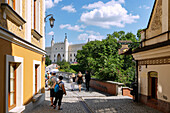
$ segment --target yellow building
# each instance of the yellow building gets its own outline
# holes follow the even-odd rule
[[[152,12],[147,28],[141,32],[142,46],[142,47],[135,50],[134,50],[132,54],[135,59],[138,63],[138,89],[139,97],[140,101],[150,106],[165,112],[170,113],[170,0],[155,0],[155,3]]]
[[[45,65],[45,61],[44,57],[45,53],[45,45],[44,30],[45,0],[0,0],[0,113],[16,112],[29,111],[41,102],[44,98],[44,83]]]

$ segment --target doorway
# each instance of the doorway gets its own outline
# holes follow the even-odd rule
[[[149,90],[149,95],[151,99],[157,99],[157,95],[158,83],[158,73],[156,72],[149,72],[149,82],[148,80],[149,84],[148,82],[149,86],[148,84],[149,88],[148,87]]]
[[[61,55],[59,53],[57,56],[57,62],[61,61]]]

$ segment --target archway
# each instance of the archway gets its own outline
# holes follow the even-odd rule
[[[57,62],[60,61],[61,61],[61,55],[59,53],[57,56]]]
[[[148,95],[150,98],[157,99],[157,95],[158,83],[158,73],[154,71],[150,71],[152,72],[148,72]]]

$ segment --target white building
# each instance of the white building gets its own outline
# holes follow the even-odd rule
[[[46,47],[45,49],[47,53],[47,55],[51,58],[49,59],[53,61],[52,62],[62,61],[64,58],[64,60],[69,62],[72,63],[77,61],[76,59],[77,51],[82,49],[82,46],[86,45],[84,44],[86,43],[82,44],[69,44],[68,39],[67,41],[67,36],[65,33],[65,38],[64,42],[59,42],[55,43],[53,37],[51,43],[51,47]]]

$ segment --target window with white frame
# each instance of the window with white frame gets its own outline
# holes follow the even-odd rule
[[[36,95],[37,93],[41,93],[41,61],[39,61],[33,60],[33,95]]]
[[[16,74],[17,66],[17,64],[15,63],[9,63],[9,67],[10,65],[9,70],[9,85],[8,89],[9,87],[8,91],[9,89],[8,94],[8,101],[9,99],[8,103],[9,101],[8,106],[9,110],[10,110],[15,107],[16,107],[16,76],[17,72]]]
[[[9,55],[6,55],[6,95],[5,99],[7,106],[5,108],[7,113],[10,112],[17,112],[21,111],[20,112],[24,110],[26,108],[23,105],[23,59],[22,57],[18,57]],[[17,108],[19,109],[16,109]]]
[[[15,10],[15,0],[8,0],[8,4]]]
[[[40,32],[40,1],[38,0],[33,0],[33,20],[32,18],[33,22],[33,27],[32,28],[37,31]]]

